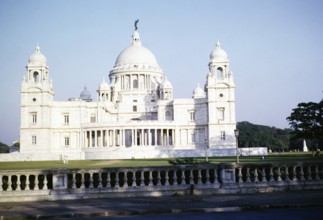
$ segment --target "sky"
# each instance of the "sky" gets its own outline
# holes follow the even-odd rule
[[[96,100],[96,90],[103,77],[108,78],[109,71],[113,68],[116,59],[120,52],[130,45],[135,20],[139,19],[138,28],[142,44],[153,53],[168,79],[173,85],[175,98],[190,98],[197,83],[204,85],[208,71],[209,56],[218,40],[228,55],[236,86],[236,121],[248,121],[252,123],[283,128],[289,127],[286,119],[299,102],[319,102],[323,97],[323,0],[229,0],[225,1],[211,0],[57,0],[0,0],[0,97],[1,101],[0,116],[0,141],[10,145],[19,138],[20,116],[20,88],[22,79],[25,74],[29,56],[35,51],[35,47],[39,44],[42,53],[46,56],[50,77],[54,82],[55,100],[64,101],[72,97],[78,97],[85,84]]]

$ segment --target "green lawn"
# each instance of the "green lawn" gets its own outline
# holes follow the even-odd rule
[[[62,168],[98,168],[121,167],[134,167],[157,166],[169,166],[168,159],[134,159],[132,160],[72,160],[67,164],[65,164],[61,161],[43,161],[21,162],[0,162],[0,170],[19,169],[39,169]],[[263,160],[260,156],[240,157],[240,163],[271,163],[269,162],[286,163],[299,162],[316,161],[323,162],[323,157],[322,155],[318,157],[317,156],[313,157],[311,153],[296,152],[294,153],[287,153],[275,154],[273,153],[267,156]],[[226,163],[231,163],[236,161],[236,157],[210,157],[209,162],[213,164]],[[205,162],[205,158],[198,158],[197,160],[200,162]]]

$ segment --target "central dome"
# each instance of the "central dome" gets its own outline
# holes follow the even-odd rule
[[[115,64],[115,66],[130,64],[137,64],[135,65],[142,64],[152,66],[159,66],[155,57],[150,50],[142,46],[140,41],[139,34],[136,30],[131,38],[133,38],[132,45],[122,51],[117,58]]]

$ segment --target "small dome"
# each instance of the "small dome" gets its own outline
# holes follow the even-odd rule
[[[211,60],[221,61],[225,61],[229,58],[227,58],[227,54],[220,46],[220,44],[219,40],[216,44],[216,45],[215,49],[211,52],[210,57]]]
[[[136,30],[132,37],[132,45],[121,52],[117,58],[115,64],[115,66],[129,64],[144,64],[159,67],[159,66],[155,57],[150,50],[142,46],[141,45],[139,34]]]
[[[80,99],[84,101],[90,102],[92,101],[91,94],[87,89],[87,88],[85,85],[84,89],[80,94]]]
[[[163,82],[161,83],[160,87],[164,89],[172,89],[173,88],[171,84],[168,80],[167,77],[165,77]]]
[[[110,88],[106,81],[105,82],[105,78],[103,78],[103,79],[99,86],[98,90],[103,90],[101,91],[106,90],[110,90]]]
[[[41,47],[37,46],[34,53],[29,57],[29,63],[30,65],[41,66],[46,65],[47,60],[45,56],[40,52],[40,48]]]
[[[193,92],[193,98],[204,98],[205,96],[205,94],[203,90],[200,86],[199,83],[196,85],[196,87]]]

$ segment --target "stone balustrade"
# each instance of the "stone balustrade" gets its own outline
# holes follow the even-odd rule
[[[4,171],[0,171],[0,201],[43,200],[51,200],[108,197],[145,196],[150,196],[180,194],[188,193],[203,194],[243,193],[254,192],[266,192],[288,190],[298,190],[323,188],[323,163],[302,163],[280,164],[233,164],[222,164],[192,165],[153,167],[117,168],[95,169],[54,169],[48,170]]]

